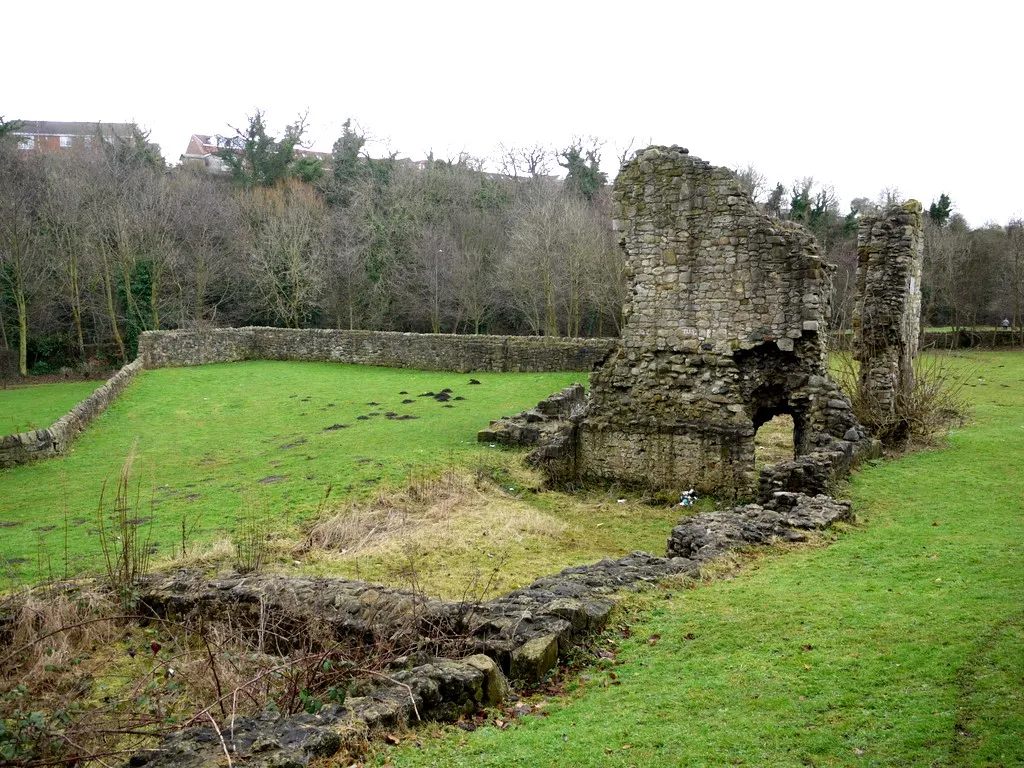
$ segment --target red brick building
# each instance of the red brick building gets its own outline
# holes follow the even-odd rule
[[[24,151],[35,153],[53,153],[90,148],[94,142],[104,138],[121,137],[129,137],[137,127],[132,123],[70,122],[48,121],[20,121],[21,127],[12,133],[19,138],[19,148]]]

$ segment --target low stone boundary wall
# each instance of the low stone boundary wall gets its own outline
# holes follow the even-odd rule
[[[290,360],[337,362],[427,370],[462,372],[532,372],[593,371],[618,344],[615,338],[588,338],[572,339],[545,337],[399,333],[395,332],[248,327],[189,331],[152,331],[143,333],[139,340],[139,355],[147,369],[250,360]]]
[[[64,453],[73,441],[93,419],[103,413],[128,385],[143,366],[139,358],[123,367],[105,383],[48,428],[0,437],[0,469]]]
[[[992,349],[996,348],[1003,349],[1024,347],[1024,332],[1018,329],[1008,330],[996,329],[992,330],[926,331],[921,335],[919,346],[921,350],[934,349],[941,350],[975,348]],[[831,334],[829,348],[833,350],[850,350],[853,333],[838,331]]]

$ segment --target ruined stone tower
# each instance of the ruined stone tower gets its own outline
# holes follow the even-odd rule
[[[920,329],[922,256],[923,251],[922,206],[915,199],[904,204],[891,206],[880,215],[864,217],[859,226],[857,244],[858,256],[856,300],[853,319],[854,335],[854,355],[860,366],[858,386],[860,395],[869,406],[866,410],[877,423],[867,425],[875,428],[891,420],[898,399],[909,394],[914,385],[913,362],[917,352]]]
[[[777,414],[790,413],[794,420],[794,451],[797,456],[821,449],[852,455],[854,444],[865,438],[845,397],[827,375],[825,362],[832,268],[822,262],[815,240],[801,227],[764,215],[741,189],[731,173],[689,155],[685,148],[648,147],[622,168],[614,186],[615,226],[625,253],[631,288],[620,347],[592,377],[591,398],[575,432],[574,471],[578,478],[617,481],[672,488],[694,486],[700,490],[743,495],[755,490],[754,435],[760,426]]]

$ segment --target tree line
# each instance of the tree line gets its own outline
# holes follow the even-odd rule
[[[465,333],[613,335],[618,332],[624,287],[621,261],[611,233],[606,180],[598,169],[599,156],[574,142],[562,155],[541,150],[527,163],[531,150],[508,150],[507,162],[516,173],[484,173],[482,162],[468,156],[414,163],[396,158],[370,159],[364,151],[365,139],[347,122],[327,164],[300,152],[304,125],[301,120],[279,137],[270,135],[259,111],[242,131],[220,140],[225,175],[190,166],[169,169],[143,133],[94,141],[92,150],[39,155],[19,150],[9,123],[0,122],[0,346],[16,358],[21,373],[129,359],[143,330],[248,325]],[[555,160],[571,165],[569,184],[548,175]]]
[[[626,288],[622,258],[611,230],[609,190],[596,140],[575,140],[558,152],[540,146],[500,149],[498,173],[484,172],[484,161],[464,155],[415,163],[392,157],[368,158],[363,136],[347,121],[327,164],[301,151],[306,122],[300,118],[279,137],[270,134],[259,110],[234,135],[220,139],[224,175],[188,166],[169,168],[142,132],[93,142],[93,150],[38,155],[19,150],[12,123],[0,120],[0,357],[23,374],[121,361],[133,357],[139,334],[145,330],[247,325],[465,333],[618,335]],[[928,210],[924,284],[926,323],[959,326],[998,323],[1005,315],[1018,328],[1024,319],[1024,227],[1020,222],[971,230],[944,195]],[[832,189],[804,180],[771,188],[754,168],[735,169],[743,186],[766,212],[805,223],[818,238],[828,259],[837,264],[835,322],[841,326],[849,316],[856,263],[856,227],[860,217],[900,197],[888,189],[873,200],[858,197],[843,215]],[[565,170],[564,180],[551,175],[556,163]]]
[[[1016,330],[1024,326],[1024,221],[1015,218],[1004,225],[991,223],[972,229],[961,215],[955,212],[951,197],[944,192],[926,208],[924,219],[924,245],[922,287],[922,325],[958,329],[1001,325],[1005,319]],[[832,327],[847,328],[853,309],[857,260],[856,241],[860,217],[878,213],[893,204],[906,201],[897,188],[884,188],[874,198],[854,197],[846,214],[842,213],[833,187],[819,184],[809,177],[797,181],[788,187],[780,183],[771,186],[755,167],[733,169],[745,190],[769,213],[804,224],[817,238],[827,261],[836,265]]]

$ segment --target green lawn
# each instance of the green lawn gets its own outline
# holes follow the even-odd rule
[[[957,360],[978,368],[968,391],[976,405],[975,423],[952,434],[949,447],[867,467],[852,480],[849,490],[861,523],[828,547],[779,550],[748,565],[734,577],[687,590],[648,595],[627,632],[612,634],[620,665],[588,669],[575,694],[548,702],[545,717],[529,716],[503,730],[487,727],[471,733],[452,728],[438,741],[421,732],[408,740],[423,743],[379,754],[372,763],[400,766],[1024,766],[1024,353],[968,353]]]
[[[582,374],[456,374],[317,363],[252,362],[144,371],[113,406],[87,429],[66,456],[0,471],[0,554],[25,578],[63,573],[65,526],[72,570],[98,566],[97,509],[104,482],[115,484],[118,469],[137,441],[136,475],[142,492],[136,517],[145,521],[152,517],[157,554],[167,554],[180,543],[183,520],[192,540],[232,531],[243,508],[257,506],[266,510],[281,527],[308,518],[329,485],[333,487],[332,500],[371,492],[383,483],[398,485],[418,471],[457,463],[488,448],[478,446],[474,435],[492,419],[517,412],[579,378]],[[418,395],[452,389],[448,403]],[[388,412],[414,419],[386,418]],[[481,385],[468,384],[473,375]]]
[[[103,384],[97,381],[80,381],[63,383],[45,384],[7,389],[0,389],[0,435],[14,434],[48,427]]]

